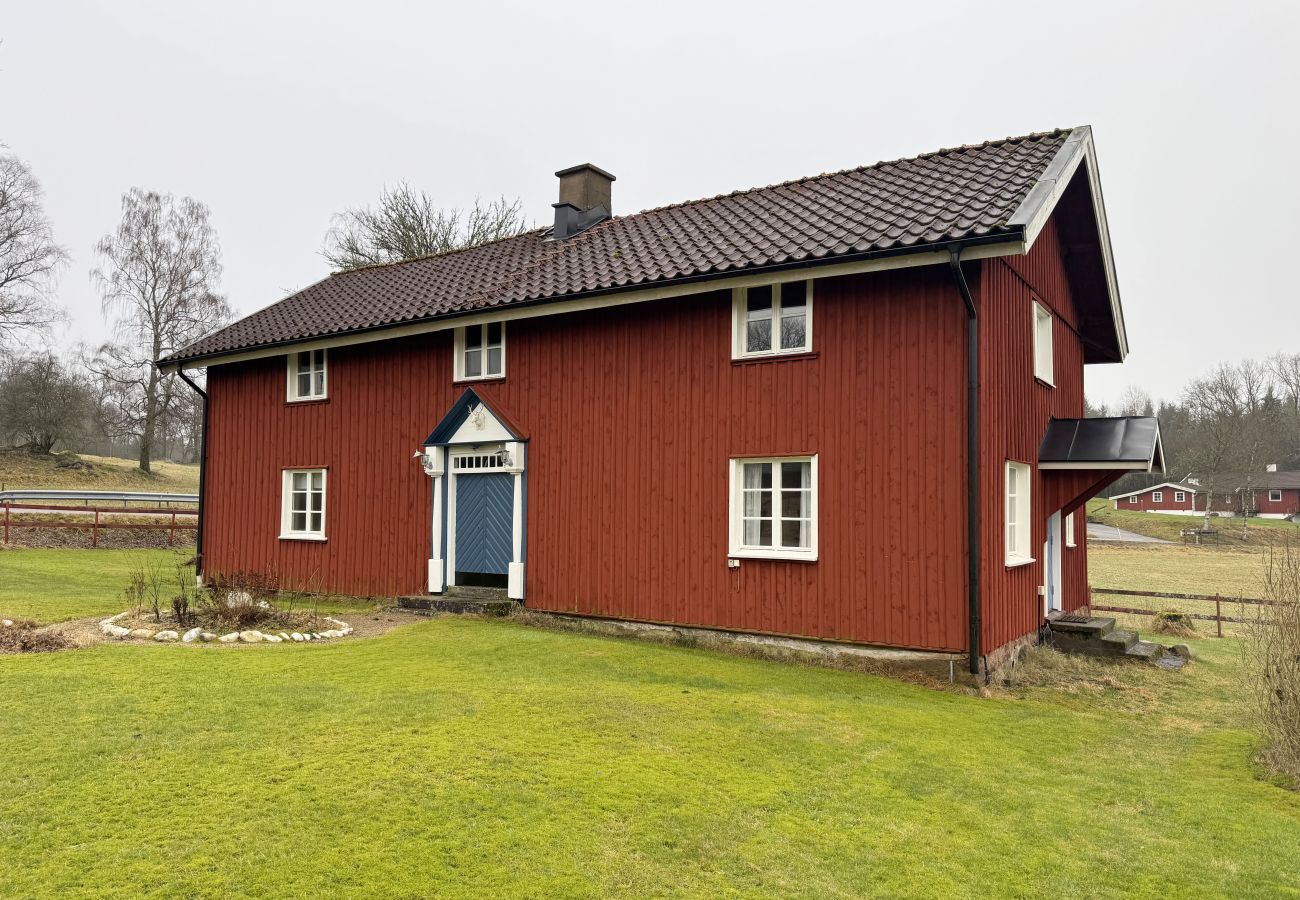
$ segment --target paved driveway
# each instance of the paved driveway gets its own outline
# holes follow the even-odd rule
[[[1087,536],[1089,540],[1104,541],[1146,543],[1168,544],[1173,542],[1134,533],[1112,526],[1089,522],[1087,526]]]

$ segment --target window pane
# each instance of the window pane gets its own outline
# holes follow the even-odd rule
[[[772,546],[772,521],[765,519],[759,521],[759,537],[757,546],[768,547]]]
[[[307,506],[307,494],[302,492],[294,492],[291,496],[291,509],[294,511],[305,511]]]
[[[805,491],[788,491],[782,491],[781,506],[781,514],[783,518],[802,518],[811,515],[808,505],[810,494]]]
[[[782,480],[782,487],[786,489],[800,489],[810,487],[810,462],[786,462],[781,464]]]
[[[296,371],[300,373],[309,372],[311,368],[311,361],[312,353],[309,351],[302,351],[297,354],[297,366]]]
[[[467,348],[479,348],[482,344],[482,326],[466,326],[464,346]]]
[[[770,493],[758,490],[744,490],[743,515],[747,517],[756,517],[765,514],[763,511],[763,498],[770,498]],[[770,508],[766,514],[770,514]]]
[[[307,518],[305,512],[294,512],[291,517],[291,531],[305,531]]]
[[[804,520],[782,521],[781,532],[781,546],[789,548],[806,548],[810,547],[808,523]]]
[[[323,367],[316,371],[314,378],[315,381],[313,394],[319,396],[323,396],[325,392],[325,373]]]
[[[807,347],[806,318],[804,309],[800,308],[795,316],[788,314],[783,310],[780,322],[781,329],[780,338],[781,349],[798,349]]]
[[[499,347],[492,347],[487,350],[487,368],[485,374],[494,375],[501,375],[503,370],[502,363],[502,356],[503,350]]]
[[[487,342],[489,346],[499,346],[502,342],[502,324],[498,322],[486,324],[487,334]]]
[[[292,487],[294,491],[305,491],[307,488],[307,473],[303,472],[296,472],[292,474]]]
[[[764,352],[772,349],[772,286],[762,286],[748,289],[746,293],[746,352]]]
[[[310,507],[313,512],[320,512],[323,508],[323,492],[315,491],[310,496],[311,502]]]
[[[318,471],[311,473],[311,486],[313,491],[319,491],[322,489],[323,481],[323,473]]]
[[[311,395],[311,374],[307,371],[302,371],[297,376],[297,396],[302,397],[307,397]]]
[[[759,488],[770,488],[772,484],[772,465],[768,463],[745,463],[744,468],[744,487],[748,489]]]
[[[744,532],[743,543],[748,546],[760,546],[760,527],[761,521],[757,519],[744,519]]]
[[[477,377],[481,375],[481,350],[475,349],[466,351],[464,357],[464,375],[467,377]]]
[[[313,512],[311,515],[311,530],[314,532],[319,532],[323,531],[322,517],[322,513],[318,512]]]

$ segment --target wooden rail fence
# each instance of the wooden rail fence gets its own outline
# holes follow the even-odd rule
[[[1178,593],[1089,587],[1090,609],[1095,612],[1113,612],[1143,616],[1156,616],[1161,610],[1149,608],[1129,606],[1097,605],[1095,598],[1099,595],[1125,597],[1139,597],[1214,603],[1214,615],[1194,612],[1181,613],[1192,619],[1216,622],[1217,637],[1223,637],[1223,623],[1246,623],[1254,620],[1239,617],[1223,616],[1222,609],[1223,603],[1262,606],[1275,605],[1273,601],[1250,597]]]
[[[173,545],[177,531],[197,531],[197,522],[178,522],[176,517],[197,517],[197,509],[108,507],[76,505],[3,503],[3,544],[10,543],[11,529],[28,528],[75,528],[91,530],[92,547],[97,547],[101,530],[121,529],[136,530],[166,530],[168,534],[168,544]],[[89,521],[53,521],[36,518],[13,519],[12,510],[38,511],[43,513],[93,515],[93,519]],[[168,517],[166,522],[129,522],[102,520],[102,513],[118,517],[125,515],[139,516]]]

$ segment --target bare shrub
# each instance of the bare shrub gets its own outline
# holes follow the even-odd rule
[[[1196,633],[1193,619],[1190,615],[1175,609],[1169,609],[1160,612],[1155,616],[1152,628],[1152,632],[1168,635],[1183,637],[1194,637]]]
[[[1292,778],[1300,786],[1300,551],[1288,546],[1271,551],[1264,557],[1264,597],[1271,605],[1260,607],[1258,615],[1244,626],[1242,644],[1247,673],[1252,685],[1258,724],[1266,740],[1260,760],[1274,772]]]
[[[15,653],[48,652],[61,650],[71,646],[71,642],[64,636],[56,632],[42,629],[35,622],[27,620],[19,620],[10,625],[0,625],[0,653]]]

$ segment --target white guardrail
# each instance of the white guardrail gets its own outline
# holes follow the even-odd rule
[[[196,494],[149,492],[51,490],[0,490],[0,504],[13,503],[25,503],[31,501],[72,501],[88,503],[113,502],[137,502],[197,504],[200,497]]]

